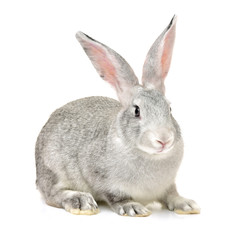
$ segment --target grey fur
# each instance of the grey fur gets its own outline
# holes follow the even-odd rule
[[[179,126],[171,114],[169,104],[162,92],[156,89],[149,89],[138,84],[131,69],[119,75],[119,66],[129,66],[122,57],[106,46],[85,35],[78,34],[78,40],[91,41],[91,44],[97,44],[107,51],[109,56],[113,54],[116,60],[112,66],[116,68],[117,80],[119,85],[115,87],[116,91],[121,91],[124,95],[127,90],[126,101],[120,97],[121,102],[105,97],[88,97],[71,102],[56,110],[51,116],[40,133],[36,145],[37,185],[47,203],[53,206],[64,208],[68,211],[77,214],[94,214],[98,212],[96,201],[105,200],[119,215],[135,216],[147,216],[151,213],[144,205],[153,201],[159,201],[165,203],[170,210],[177,210],[187,213],[195,213],[199,211],[199,207],[192,200],[188,200],[179,196],[175,186],[175,178],[183,156],[183,142]],[[137,118],[134,114],[136,104],[140,108],[141,118]],[[89,56],[96,68],[95,56]],[[103,69],[97,69],[99,73]]]

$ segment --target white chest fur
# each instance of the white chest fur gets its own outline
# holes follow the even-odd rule
[[[130,196],[136,201],[146,204],[150,202],[159,200],[163,195],[168,187],[173,183],[174,183],[177,171],[180,164],[180,161],[173,157],[161,160],[156,160],[147,162],[147,160],[139,160],[142,164],[127,164],[124,170],[115,175],[116,186],[120,191],[125,193]]]

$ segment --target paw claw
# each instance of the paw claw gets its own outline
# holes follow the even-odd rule
[[[150,215],[151,213],[148,209],[141,205],[142,204],[131,202],[129,202],[117,207],[119,208],[116,210],[119,215],[123,216],[140,217],[146,217]]]
[[[179,197],[170,202],[168,205],[169,210],[173,211],[178,214],[200,214],[200,207],[192,200],[187,199],[180,197]]]

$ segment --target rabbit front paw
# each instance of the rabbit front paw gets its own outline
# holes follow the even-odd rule
[[[115,211],[116,212],[120,215],[123,216],[140,217],[146,217],[150,215],[152,213],[149,210],[142,205],[136,202],[122,202],[124,203],[119,203],[115,204],[112,206]]]
[[[172,199],[167,205],[169,210],[173,211],[178,214],[200,214],[200,208],[195,201],[181,197],[179,197]]]

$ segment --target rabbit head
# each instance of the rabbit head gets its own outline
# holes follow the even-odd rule
[[[118,54],[113,50],[83,33],[79,32],[75,35],[99,74],[102,78],[113,86],[117,93],[119,99],[123,107],[117,115],[117,134],[126,144],[132,148],[136,148],[149,154],[162,154],[171,150],[176,142],[181,138],[180,131],[178,124],[172,116],[170,105],[165,96],[165,90],[164,81],[170,66],[175,37],[176,21],[175,15],[169,25],[156,40],[148,52],[143,68],[142,85],[139,84],[138,80],[129,64]]]

